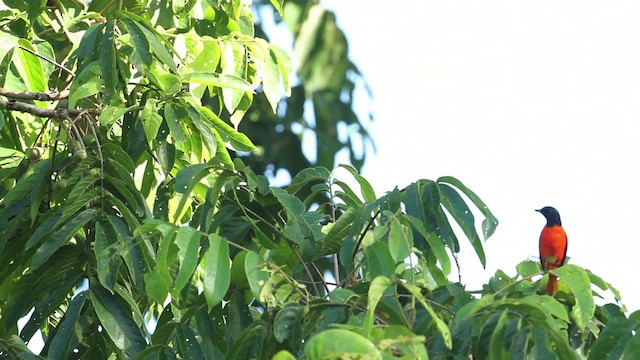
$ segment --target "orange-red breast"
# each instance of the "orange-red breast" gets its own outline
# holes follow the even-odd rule
[[[562,226],[560,216],[558,212],[554,207],[546,206],[541,209],[536,210],[546,217],[547,222],[541,233],[540,237],[539,246],[540,258],[542,266],[545,271],[557,268],[563,265],[565,261],[568,244],[567,236]],[[547,293],[552,296],[558,291],[558,286],[557,277],[550,274],[547,286]]]

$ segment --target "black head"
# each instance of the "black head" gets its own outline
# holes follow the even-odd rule
[[[558,212],[555,208],[548,206],[546,206],[541,209],[535,210],[537,211],[544,215],[547,220],[547,222],[546,226],[550,227],[551,226],[557,225],[561,225],[561,221],[560,216]]]

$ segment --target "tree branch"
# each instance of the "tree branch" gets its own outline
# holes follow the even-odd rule
[[[83,109],[63,109],[65,108],[49,109],[41,108],[37,106],[30,104],[18,101],[14,99],[8,100],[0,99],[0,107],[8,110],[24,112],[37,116],[45,118],[62,119],[67,119],[74,118],[84,113],[89,114],[97,114],[101,110],[97,108]],[[24,93],[27,94],[38,94],[36,93]],[[8,96],[4,94],[3,95]]]
[[[23,92],[19,93],[13,92],[3,87],[0,87],[0,95],[4,96],[11,99],[22,100],[30,100],[51,101],[55,101],[63,99],[68,98],[69,94],[69,90],[65,90],[60,92],[56,91],[52,91],[48,93],[43,93]]]

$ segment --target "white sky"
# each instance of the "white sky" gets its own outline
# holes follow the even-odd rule
[[[637,126],[640,112],[640,2],[630,1],[604,2],[582,1],[480,1],[400,1],[393,3],[377,0],[322,0],[323,5],[334,10],[349,40],[351,57],[361,69],[374,93],[372,108],[376,117],[370,128],[379,152],[369,157],[362,174],[370,180],[379,195],[397,186],[402,187],[420,178],[434,179],[444,175],[455,175],[478,194],[501,221],[496,233],[486,244],[488,268],[485,273],[469,247],[461,258],[463,280],[474,290],[487,281],[497,268],[515,276],[515,265],[525,259],[537,257],[538,236],[545,221],[535,210],[549,204],[559,210],[569,238],[569,262],[588,268],[617,287],[630,311],[640,309],[640,291],[636,285],[640,252],[638,229],[640,222],[640,131]]]

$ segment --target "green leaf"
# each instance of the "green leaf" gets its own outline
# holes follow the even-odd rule
[[[74,80],[71,86],[69,100],[69,108],[75,108],[79,100],[85,98],[95,95],[102,91],[102,87],[104,84],[101,74],[101,67],[99,61],[94,61],[83,68],[82,70]]]
[[[195,83],[222,88],[226,88],[249,92],[254,93],[254,86],[244,79],[234,75],[214,73],[215,72],[194,72],[184,76],[182,81]]]
[[[275,339],[282,344],[285,340],[289,339],[289,344],[293,346],[299,344],[302,337],[302,329],[304,313],[304,309],[299,303],[287,303],[276,315],[273,326],[273,331]]]
[[[115,43],[114,20],[107,22],[101,44],[100,57],[101,74],[105,85],[105,103],[109,103],[111,98],[115,95],[118,79],[118,72],[116,62],[116,48]]]
[[[255,150],[255,146],[247,136],[237,131],[218,117],[217,115],[207,108],[201,105],[197,110],[198,110],[204,119],[208,121],[210,125],[214,127],[224,142],[229,142],[234,150],[247,152]]]
[[[206,36],[201,39],[202,40],[203,50],[197,54],[194,60],[190,63],[190,67],[197,72],[206,72],[213,73],[215,72],[220,61],[220,54],[221,56],[220,47],[217,41]]]
[[[624,359],[635,359],[640,358],[640,336],[636,331],[636,334],[628,341],[627,341],[622,357]]]
[[[284,4],[284,0],[270,0],[271,3],[278,12],[281,16],[282,14]]]
[[[53,253],[76,234],[80,228],[84,226],[88,222],[93,219],[96,214],[100,210],[96,209],[87,209],[82,212],[56,232],[36,250],[31,262],[30,271],[34,271],[47,260],[50,258]]]
[[[147,66],[151,65],[152,57],[149,48],[149,43],[144,33],[139,25],[132,20],[128,18],[121,18],[126,27],[130,35],[133,46],[133,50],[137,55],[142,65],[146,65]],[[137,69],[144,72],[144,68]]]
[[[346,238],[350,233],[354,222],[358,216],[358,210],[351,208],[349,208],[346,212],[341,215],[331,227],[322,240],[322,247],[315,256],[317,258],[336,253],[339,251]]]
[[[383,358],[381,354],[374,344],[369,340],[361,335],[344,329],[329,329],[316,334],[305,344],[304,352],[308,360],[313,360],[347,358],[364,358],[374,360]]]
[[[446,251],[446,249],[442,240],[437,234],[433,233],[427,231],[421,221],[414,217],[407,215],[406,217],[413,227],[415,229],[420,233],[427,242],[431,251],[435,256],[440,263],[445,274],[449,274],[451,271],[451,264],[449,256]]]
[[[87,298],[87,291],[83,291],[75,295],[63,317],[52,340],[51,339],[49,350],[47,354],[48,358],[53,360],[58,359],[69,359],[72,350],[69,346],[77,340],[77,336],[74,331],[78,322],[79,316]]]
[[[406,218],[394,215],[393,213],[389,213],[387,216],[389,220],[390,226],[389,238],[388,239],[389,251],[395,262],[401,262],[409,256],[413,247],[413,235],[412,230]]]
[[[550,271],[551,274],[557,275],[564,284],[566,284],[570,291],[574,294],[576,303],[572,308],[571,315],[579,329],[584,330],[587,322],[592,319],[595,311],[595,305],[590,286],[591,284],[589,277],[585,270],[575,265],[568,264]]]
[[[634,334],[631,332],[637,331],[638,321],[634,321],[626,318],[619,318],[607,322],[606,326],[599,335],[589,352],[588,360],[615,359],[621,359],[626,346]],[[635,342],[638,343],[637,339]]]
[[[103,286],[110,291],[112,292],[117,280],[119,269],[122,263],[122,258],[120,257],[116,248],[117,242],[117,235],[109,222],[105,222],[104,224],[100,222],[95,222],[95,240],[94,251],[96,256],[98,279]]]
[[[158,304],[163,304],[166,299],[171,287],[172,280],[170,275],[168,271],[167,271],[157,269],[152,272],[144,273],[145,290],[150,299],[154,301]]]
[[[485,240],[489,238],[493,233],[496,229],[498,225],[498,220],[492,213],[481,199],[472,191],[468,188],[460,181],[456,178],[449,176],[438,178],[437,183],[447,183],[454,186],[467,196],[481,212],[485,217],[482,224],[483,236]]]
[[[210,246],[203,258],[204,278],[204,293],[209,309],[211,309],[222,301],[230,285],[230,272],[231,264],[229,256],[229,246],[227,240],[212,232],[208,237]]]
[[[280,102],[284,93],[280,78],[279,68],[277,64],[277,59],[274,54],[270,52],[263,67],[262,88],[274,114],[276,113],[278,103]]]
[[[375,311],[378,303],[389,286],[392,285],[392,281],[388,277],[384,276],[378,276],[372,280],[368,290],[367,305],[368,310],[367,313],[366,321],[363,325],[364,329],[364,333],[367,337],[371,334],[371,330],[373,326],[374,320]]]
[[[440,184],[439,186],[441,202],[456,221],[471,243],[483,266],[486,267],[486,259],[481,241],[475,229],[475,222],[474,217],[469,208],[457,191],[445,184]]]
[[[376,195],[373,188],[367,180],[359,174],[357,170],[353,166],[345,164],[341,164],[339,167],[343,168],[350,172],[354,177],[360,186],[363,197],[366,202],[372,201],[376,199]]]
[[[23,80],[27,86],[27,89],[32,92],[42,92],[46,91],[47,86],[41,61],[37,56],[23,49],[17,49],[16,54],[18,55],[19,63],[18,70],[23,77]],[[18,45],[33,52],[37,53],[37,51],[29,41],[22,39],[18,40]]]
[[[146,137],[150,147],[156,138],[161,125],[163,120],[162,116],[158,113],[157,104],[158,100],[154,99],[148,99],[140,115],[145,133]]]
[[[494,329],[490,339],[489,350],[489,358],[496,359],[500,359],[505,358],[505,329],[506,325],[509,321],[508,310],[504,309]]]
[[[143,19],[134,14],[120,10],[121,18],[126,18],[128,17],[136,21],[136,26],[142,33],[146,39],[152,52],[158,59],[160,63],[168,67],[174,73],[178,73],[176,64],[170,52],[165,47],[162,40],[157,32],[146,24]]]
[[[284,51],[275,45],[269,43],[269,48],[271,56],[275,57],[277,65],[279,69],[280,75],[282,79],[284,87],[284,94],[287,96],[291,96],[291,85],[289,79],[290,75],[292,72],[292,67],[291,60],[288,54]]]
[[[527,277],[537,273],[540,273],[542,269],[541,270],[540,264],[538,261],[526,260],[517,265],[516,268],[519,275],[523,277]]]
[[[180,264],[179,270],[175,282],[173,293],[176,297],[188,282],[197,266],[198,255],[198,251],[200,243],[200,233],[190,227],[179,227],[175,240],[175,244],[179,247],[178,256]]]
[[[263,258],[257,253],[252,251],[249,251],[246,256],[245,261],[245,270],[251,291],[255,299],[259,299],[262,288],[266,282],[269,278],[269,273],[263,270],[264,262]]]
[[[272,188],[271,190],[273,194],[278,200],[283,207],[287,215],[287,221],[284,232],[288,239],[300,245],[303,245],[311,235],[311,231],[307,222],[302,215],[305,211],[304,204],[296,197],[290,194],[285,190],[278,188]]]
[[[362,265],[363,268],[364,278],[368,280],[372,280],[379,276],[391,277],[395,272],[395,263],[389,252],[389,249],[387,244],[383,242],[377,242],[364,248],[364,257]]]
[[[173,188],[177,193],[184,194],[180,201],[175,212],[177,214],[181,214],[184,207],[189,199],[188,195],[191,194],[196,185],[205,177],[210,174],[213,167],[207,164],[194,164],[186,167],[180,170],[176,176],[176,179]]]
[[[330,171],[327,168],[319,166],[319,167],[306,168],[297,173],[294,177],[291,183],[287,189],[290,193],[294,194],[298,192],[303,187],[311,182],[328,182],[331,175]]]
[[[100,324],[109,336],[118,349],[124,350],[128,357],[132,357],[144,349],[147,345],[142,333],[130,315],[131,311],[125,308],[122,302],[119,300],[117,295],[113,295],[99,285],[92,284],[90,294],[91,302],[100,321]]]
[[[164,111],[165,119],[170,130],[171,135],[177,144],[186,141],[187,138],[185,133],[181,124],[181,119],[187,116],[185,109],[181,107],[175,107],[171,102],[167,102],[164,107]]]
[[[135,166],[133,161],[124,149],[120,146],[114,143],[107,142],[102,145],[103,157],[112,159],[119,164],[126,170],[128,174],[132,174],[135,170]],[[129,175],[128,178],[132,178]],[[124,175],[123,173],[119,175]]]
[[[443,338],[445,345],[448,349],[452,349],[452,338],[451,333],[448,327],[444,321],[437,315],[431,306],[427,303],[426,299],[422,294],[420,288],[414,285],[406,283],[401,283],[420,303],[424,307],[435,322],[438,330],[441,334]]]

